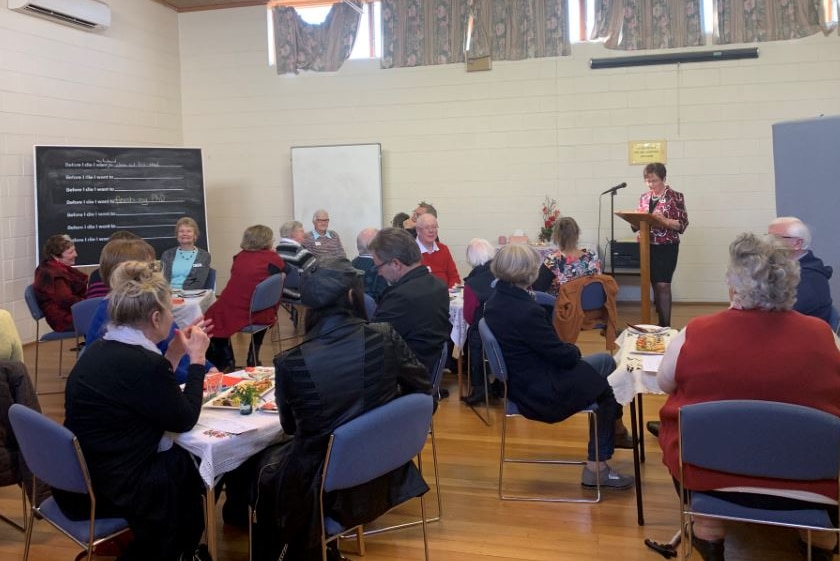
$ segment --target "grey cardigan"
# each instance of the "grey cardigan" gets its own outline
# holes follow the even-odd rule
[[[182,289],[189,290],[205,289],[206,280],[209,273],[211,258],[210,254],[206,251],[197,247],[197,254],[190,273],[185,280]],[[163,273],[167,281],[171,282],[172,268],[178,247],[174,247],[163,252],[160,259],[163,269]]]

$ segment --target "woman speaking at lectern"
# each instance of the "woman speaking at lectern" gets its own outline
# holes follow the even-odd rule
[[[671,280],[677,264],[680,236],[688,226],[688,218],[683,194],[673,190],[665,183],[666,169],[662,163],[652,163],[645,166],[643,176],[649,190],[641,196],[637,211],[650,213],[658,216],[662,219],[663,225],[652,225],[650,233],[650,278],[654,296],[654,301],[660,326],[670,326],[671,306]]]

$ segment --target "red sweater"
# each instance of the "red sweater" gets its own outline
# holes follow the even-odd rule
[[[792,311],[729,310],[692,320],[688,324],[685,342],[677,359],[675,380],[677,387],[660,411],[661,426],[659,439],[663,452],[663,461],[676,479],[679,475],[678,410],[683,405],[719,400],[743,399],[772,401],[802,405],[840,416],[840,354],[831,331],[827,329],[824,321]],[[837,481],[794,482],[729,475],[688,466],[685,472],[686,488],[700,491],[738,486],[781,488],[814,492],[837,499]]]
[[[461,283],[461,279],[458,272],[450,251],[446,245],[440,242],[436,242],[439,250],[432,253],[421,253],[422,260],[423,264],[430,268],[431,273],[445,282],[448,288]]]
[[[249,323],[249,313],[251,298],[256,286],[270,275],[269,265],[273,265],[277,270],[282,271],[285,267],[283,260],[272,250],[243,250],[234,256],[230,279],[219,297],[206,312],[205,318],[214,321],[213,337],[229,337]],[[252,321],[259,324],[273,324],[276,318],[276,309],[272,308],[255,313]]]
[[[57,332],[65,332],[74,330],[71,308],[73,304],[85,299],[88,279],[87,275],[78,270],[63,264],[53,257],[44,261],[36,268],[33,286],[38,302],[50,327]]]

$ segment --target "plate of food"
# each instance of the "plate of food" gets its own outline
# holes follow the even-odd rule
[[[641,334],[636,339],[634,352],[640,354],[653,354],[660,355],[665,353],[666,347],[665,335],[659,334]]]
[[[268,401],[262,404],[258,407],[258,411],[265,413],[270,413],[277,414],[278,408],[276,402],[272,400],[273,401]]]
[[[647,324],[631,324],[627,323],[628,331],[634,334],[663,334],[668,332],[670,328],[668,327],[663,327],[655,325]]]
[[[248,392],[252,389],[261,398],[274,391],[274,382],[272,378],[265,378],[258,380],[244,380],[220,394],[208,402],[205,407],[209,408],[232,409],[239,409],[242,400],[241,395]]]

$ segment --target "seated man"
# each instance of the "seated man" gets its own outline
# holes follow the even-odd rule
[[[286,275],[290,273],[290,268],[296,269],[299,273],[314,264],[316,260],[315,256],[307,249],[301,245],[305,237],[303,225],[299,221],[293,220],[284,223],[280,228],[279,232],[281,237],[280,241],[276,247],[276,251],[286,265]],[[287,298],[300,299],[299,285],[291,285],[288,275],[283,288],[283,293]]]
[[[422,215],[428,213],[437,218],[437,212],[435,207],[431,204],[421,201],[412,213],[410,217],[406,217],[403,221],[401,227],[407,230],[413,237],[417,238],[416,225],[417,219]],[[395,223],[394,227],[399,227]]]
[[[301,244],[317,257],[346,258],[346,254],[339,236],[337,232],[328,229],[330,221],[329,213],[323,209],[318,209],[313,215],[312,221],[314,229],[306,234]]]
[[[811,234],[808,228],[802,221],[795,217],[780,217],[771,222],[768,228],[768,233],[781,240],[784,245],[790,250],[791,257],[798,260],[800,265],[800,281],[797,287],[796,300],[793,309],[801,313],[820,318],[830,324],[832,304],[829,282],[833,272],[832,267],[824,265],[822,260],[814,255],[810,248]]]
[[[448,287],[452,287],[462,282],[449,248],[441,242],[437,241],[438,225],[437,218],[430,213],[426,213],[417,218],[417,245],[420,250],[423,264],[428,267],[433,275],[441,279]]]
[[[368,246],[370,242],[378,233],[378,229],[374,228],[364,228],[357,236],[356,242],[357,246],[358,256],[352,260],[352,266],[364,272],[364,291],[376,301],[378,301],[382,293],[387,287],[387,283],[384,278],[380,276],[374,262]]]
[[[419,249],[414,239],[403,229],[387,228],[380,231],[370,243],[369,247],[379,273],[390,285],[383,293],[372,322],[389,322],[431,374],[434,370],[444,343],[448,341],[451,330],[449,319],[449,301],[447,287],[438,279],[431,275],[421,261]]]

